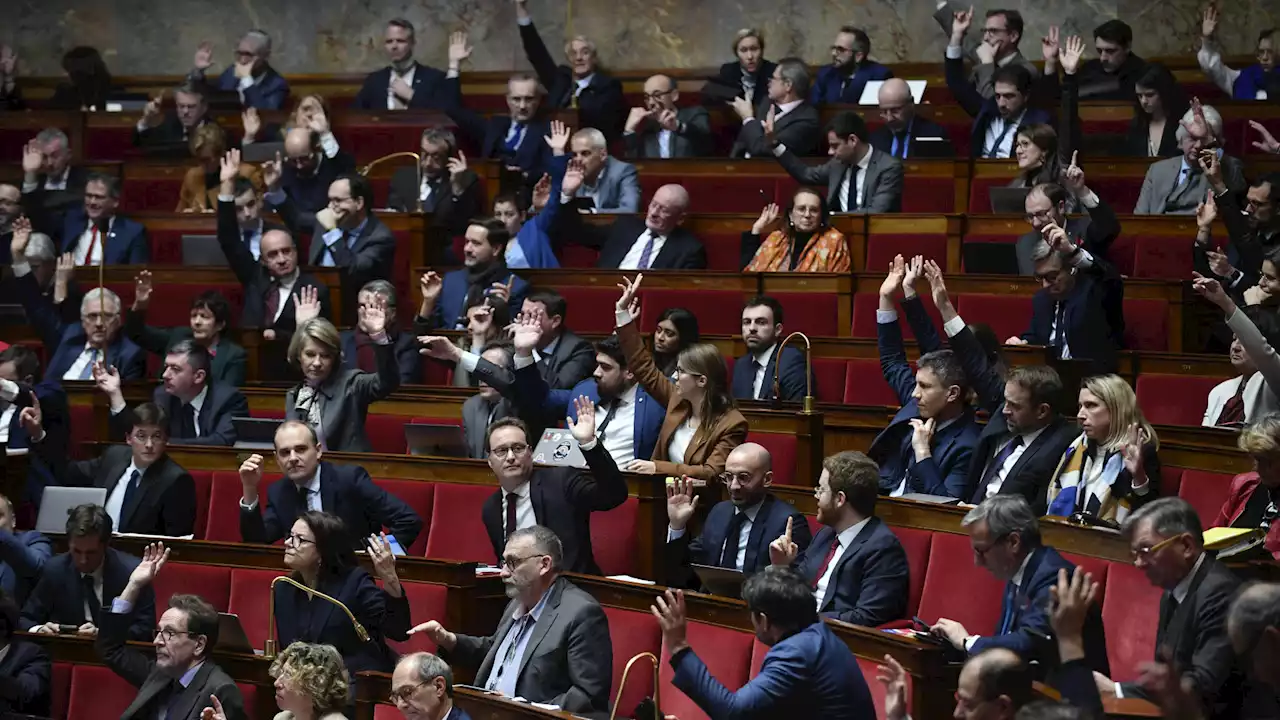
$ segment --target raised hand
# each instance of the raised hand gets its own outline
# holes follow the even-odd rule
[[[663,595],[655,598],[655,604],[651,606],[651,612],[658,621],[662,632],[665,646],[672,655],[687,647],[687,625],[685,601],[682,590],[674,590],[667,589]]]
[[[1122,450],[1124,466],[1136,481],[1140,478],[1145,478],[1143,467],[1144,460],[1143,455],[1143,448],[1148,439],[1145,430],[1136,423],[1130,425]]]
[[[679,127],[679,123],[676,112],[672,110],[663,110],[659,115],[657,119],[659,126],[670,132],[676,132]],[[771,126],[767,126],[767,132],[772,132]]]
[[[163,100],[162,96],[158,95],[150,99],[145,106],[143,111],[142,124],[145,128],[152,128],[158,125],[162,120],[162,104]]]
[[[562,180],[561,191],[562,195],[569,197],[573,197],[585,180],[585,165],[581,160],[574,159],[569,162],[564,176]]]
[[[1050,586],[1051,607],[1050,623],[1060,644],[1066,642],[1078,647],[1079,654],[1083,657],[1082,634],[1086,618],[1099,593],[1099,584],[1082,568],[1077,566],[1069,576],[1065,568],[1059,570],[1056,586]]]
[[[891,263],[888,273],[880,288],[880,296],[884,298],[892,298],[901,287],[906,273],[905,262],[902,255],[897,255]]]
[[[461,176],[467,171],[468,167],[467,159],[464,152],[459,151],[457,157],[449,157],[446,164],[452,182],[456,185],[460,180]]]
[[[433,620],[419,625],[418,625],[408,631],[409,635],[419,634],[423,634],[429,638],[437,645],[447,650],[451,650],[455,646],[457,639],[456,635],[446,630],[438,621]]]
[[[1202,18],[1201,33],[1203,38],[1207,39],[1211,37],[1215,34],[1219,21],[1219,14],[1217,8],[1211,3],[1205,7]]]
[[[769,203],[763,208],[759,217],[752,227],[752,234],[757,235],[761,235],[765,229],[771,226],[778,220],[780,213],[780,207],[775,203]]]
[[[907,675],[904,669],[898,661],[887,653],[884,657],[884,663],[876,667],[876,679],[885,687],[885,720],[904,720],[907,716],[907,706],[906,695]]]
[[[234,182],[240,173],[241,153],[240,149],[231,149],[225,153],[220,162],[220,173],[219,175],[221,184],[225,186],[230,185],[230,187],[224,187],[223,190],[234,190]]]
[[[135,567],[127,583],[136,589],[140,589],[151,584],[169,559],[171,552],[171,548],[166,548],[163,542],[150,543],[145,547],[141,562]]]
[[[545,172],[535,185],[532,191],[531,200],[531,204],[535,211],[541,211],[547,204],[550,200],[550,194],[552,185],[550,175]]]
[[[367,538],[366,545],[376,576],[383,581],[384,588],[395,591],[391,594],[396,597],[400,596],[400,583],[396,569],[396,559],[385,533],[373,534]]]
[[[935,305],[940,310],[951,305],[943,273],[939,265],[934,260],[926,260],[924,267],[924,274],[930,285],[931,295]]]
[[[385,333],[387,321],[387,307],[386,298],[381,295],[375,295],[375,300],[372,306],[365,310],[364,323],[366,333],[372,337],[380,337]],[[312,294],[317,294],[316,288],[311,287]]]
[[[1085,44],[1083,40],[1080,36],[1070,36],[1066,41],[1060,55],[1060,63],[1065,74],[1075,74],[1078,69],[1085,50]]]
[[[93,364],[92,376],[98,389],[113,399],[121,394],[121,379],[117,367],[105,365],[101,360]]]
[[[133,305],[133,310],[138,311],[145,310],[149,305],[153,290],[152,277],[151,272],[143,269],[135,278],[135,297]]]
[[[72,253],[68,252],[59,256],[56,262],[55,273],[55,293],[56,297],[55,302],[60,302],[65,299],[68,289],[69,284],[74,274],[76,267],[76,263]]]
[[[1207,278],[1196,271],[1192,284],[1193,288],[1197,293],[1217,306],[1229,315],[1237,307],[1232,299],[1223,289],[1219,281],[1212,278]],[[1211,260],[1211,268],[1215,274],[1226,277],[1230,275],[1220,273],[1212,267],[1212,257]],[[1233,275],[1234,268],[1227,267]]]
[[[559,156],[564,154],[568,145],[571,135],[570,127],[560,120],[553,120],[549,127],[550,135],[544,136],[544,140],[553,152],[553,156]]]
[[[990,64],[994,63],[995,57],[998,49],[995,44],[987,40],[984,40],[975,47],[975,52],[980,64]]]
[[[775,142],[776,138],[775,128],[777,115],[776,107],[771,104],[767,111],[763,126],[764,134],[767,140],[771,143]]]
[[[788,516],[787,524],[784,534],[772,541],[769,548],[770,558],[770,564],[777,566],[791,566],[799,552],[798,547],[792,540],[793,518]]]
[[[193,65],[197,70],[204,71],[211,67],[213,63],[212,57],[213,49],[213,44],[209,41],[201,42],[194,54],[193,61]]]
[[[1226,254],[1215,250],[1210,250],[1206,252],[1210,270],[1219,277],[1226,278],[1230,278],[1235,275],[1236,269],[1232,266],[1227,258]]]
[[[41,438],[43,434],[42,423],[43,416],[39,400],[34,391],[30,391],[31,404],[23,408],[19,413],[19,422],[27,433],[30,438]]]
[[[213,704],[212,707],[205,707],[202,712],[200,720],[227,720],[224,709],[219,699],[216,695],[211,695],[210,698]]]
[[[295,322],[299,327],[302,323],[320,316],[321,304],[318,297],[318,289],[314,286],[304,286],[294,293],[295,311]]]
[[[1074,195],[1079,197],[1086,193],[1086,180],[1084,172],[1078,164],[1078,151],[1073,151],[1071,163],[1062,173],[1062,182],[1066,189]]]
[[[624,276],[621,282],[617,286],[622,292],[619,299],[616,303],[616,311],[620,312],[629,311],[633,299],[635,299],[643,278],[643,274],[637,274],[634,281]]]
[[[34,140],[28,142],[24,145],[21,164],[24,174],[31,175],[37,175],[43,166],[44,160],[44,155],[39,144]]]
[[[635,132],[642,123],[651,117],[652,113],[645,107],[641,106],[631,108],[625,123],[624,130],[627,132]]]
[[[322,110],[318,110],[309,117],[307,121],[308,128],[319,135],[323,135],[329,132],[331,127],[326,115]]]
[[[469,58],[472,53],[473,49],[468,40],[468,34],[464,31],[456,31],[450,34],[448,53],[449,67],[454,68],[459,67],[461,63]]]
[[[514,276],[512,273],[505,282],[492,282],[486,294],[490,297],[495,297],[505,302],[510,302],[510,298],[513,290],[514,280]]]
[[[260,485],[262,480],[264,458],[259,454],[252,454],[242,462],[238,470],[239,477],[242,484],[242,488],[245,499],[252,501],[257,498]]]
[[[1257,121],[1251,120],[1249,122],[1251,128],[1260,134],[1261,141],[1252,141],[1251,145],[1255,148],[1271,154],[1280,154],[1280,142],[1269,132],[1267,128]]]
[[[1205,146],[1210,145],[1213,137],[1203,111],[1203,105],[1198,97],[1193,97],[1191,102],[1192,118],[1190,122],[1179,120],[1180,125],[1186,130],[1192,139],[1202,140]]]
[[[676,530],[684,530],[695,512],[698,502],[698,496],[694,494],[693,484],[687,475],[674,478],[673,482],[666,485],[667,501],[667,511],[670,528]]]
[[[261,120],[256,108],[251,107],[244,110],[241,115],[243,134],[243,141],[250,143],[254,140],[261,129]]]
[[[1042,234],[1045,241],[1055,253],[1070,254],[1075,248],[1066,230],[1055,223],[1049,223],[1042,228]]]
[[[1210,229],[1218,217],[1218,212],[1216,204],[1216,198],[1212,188],[1206,191],[1205,200],[1197,206],[1196,217],[1197,224],[1200,229]]]
[[[513,325],[513,334],[512,341],[517,355],[524,357],[531,355],[532,351],[539,345],[542,338],[541,317],[539,309],[534,311],[522,313]]]
[[[1042,56],[1046,63],[1052,63],[1058,59],[1060,51],[1060,31],[1059,27],[1055,25],[1050,27],[1047,35],[1042,37]]]
[[[442,291],[443,285],[442,279],[440,275],[433,271],[428,271],[420,277],[419,287],[424,301],[434,304],[439,298]]]
[[[729,102],[731,107],[741,120],[746,120],[754,117],[754,110],[750,101],[743,97],[739,96]]]
[[[961,40],[970,28],[974,13],[972,5],[967,11],[960,11],[953,13],[951,32],[952,45],[959,45]]]
[[[902,284],[904,294],[908,297],[914,297],[916,294],[914,286],[918,279],[923,275],[924,259],[922,255],[916,255],[909,260],[906,264],[906,271],[903,277]]]
[[[419,354],[448,362],[456,363],[461,356],[461,352],[448,337],[437,336],[418,336],[417,340],[420,346]]]
[[[595,419],[595,405],[586,395],[579,395],[574,401],[574,410],[577,416],[576,422],[571,416],[566,416],[566,425],[575,439],[581,445],[591,442],[595,437],[596,426]]]
[[[468,320],[467,329],[468,333],[474,337],[481,338],[489,338],[493,330],[493,308],[486,304],[472,307],[468,312]]]
[[[269,192],[278,190],[282,176],[283,159],[279,151],[273,160],[267,160],[261,164],[261,171],[264,184]]]
[[[12,232],[11,245],[11,257],[14,262],[19,262],[24,255],[32,231],[32,227],[29,219],[25,216],[20,216],[13,221],[11,228]]]
[[[1202,169],[1206,180],[1212,188],[1219,188],[1223,187],[1223,180],[1222,167],[1217,153],[1211,149],[1207,149],[1200,152],[1198,159],[1198,163]]]

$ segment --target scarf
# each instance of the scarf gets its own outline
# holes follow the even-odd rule
[[[303,420],[315,429],[322,445],[324,441],[324,436],[322,422],[323,413],[327,397],[321,389],[308,383],[303,383],[298,390],[295,401],[295,409]]]
[[[1069,517],[1081,511],[1110,522],[1121,523],[1129,513],[1130,505],[1127,491],[1115,492],[1114,486],[1124,470],[1123,454],[1115,450],[1098,459],[1098,447],[1082,433],[1064,453],[1048,491],[1048,516]]]
[[[814,233],[800,252],[800,260],[793,270],[797,272],[847,272],[852,268],[846,240],[842,233],[834,228],[829,228],[820,234]],[[785,272],[792,269],[792,254],[796,243],[791,235],[780,230],[770,233],[744,271],[749,272]]]
[[[466,269],[467,289],[460,315],[454,322],[454,329],[466,330],[467,324],[466,309],[481,303],[491,285],[496,282],[506,283],[509,272],[503,258],[498,258],[483,266],[470,267]]]

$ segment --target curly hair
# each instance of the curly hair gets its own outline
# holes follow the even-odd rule
[[[328,713],[344,711],[348,700],[349,676],[339,652],[330,645],[293,642],[279,654],[270,667],[270,675],[274,678],[286,677],[295,692],[310,698],[316,716],[322,716]]]

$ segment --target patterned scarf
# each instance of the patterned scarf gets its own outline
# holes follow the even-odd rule
[[[843,234],[835,228],[829,228],[820,234],[815,233],[801,251],[801,258],[794,272],[848,272],[852,266],[846,240]],[[795,250],[792,236],[782,231],[775,231],[768,236],[744,271],[749,272],[782,272],[791,271],[791,255]]]
[[[1085,435],[1081,434],[1064,453],[1048,491],[1048,516],[1069,517],[1081,510],[1108,522],[1121,523],[1129,513],[1130,503],[1127,497],[1116,498],[1113,494],[1113,486],[1124,469],[1123,454],[1118,451],[1109,452],[1099,459],[1097,445],[1090,443]]]
[[[303,419],[315,430],[323,445],[324,439],[322,421],[323,413],[327,397],[319,388],[308,383],[303,383],[299,388],[295,402],[295,408]]]

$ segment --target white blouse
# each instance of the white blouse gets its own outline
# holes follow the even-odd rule
[[[679,464],[685,464],[685,454],[694,436],[696,430],[690,420],[686,420],[675,431],[669,441],[668,450],[668,457],[669,461]]]

